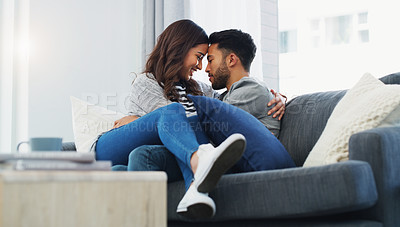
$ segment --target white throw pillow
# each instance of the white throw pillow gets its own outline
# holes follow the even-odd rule
[[[386,125],[385,121],[389,120],[389,124],[397,121],[392,119],[399,114],[391,112],[398,110],[400,103],[400,85],[386,85],[371,75],[366,73],[354,87],[349,90],[335,108],[332,113],[323,132],[304,163],[304,167],[323,165],[348,160],[348,143],[351,135],[359,132],[377,127],[381,124]]]
[[[75,144],[78,152],[89,152],[91,147],[93,143],[101,133],[105,132],[109,130],[113,127],[114,121],[119,119],[125,116],[124,114],[109,110],[103,107],[90,104],[86,102],[75,97],[70,97],[72,107],[72,111],[73,127]]]
[[[385,127],[400,126],[400,104],[396,109],[391,112],[378,126],[379,127]]]

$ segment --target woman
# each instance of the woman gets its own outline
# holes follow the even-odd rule
[[[133,83],[130,97],[129,116],[116,121],[114,125],[114,129],[118,128],[146,115],[155,110],[177,101],[183,105],[187,116],[195,115],[195,111],[193,103],[187,99],[187,94],[198,95],[205,95],[214,97],[217,93],[208,86],[202,83],[197,82],[191,78],[194,71],[202,68],[202,59],[207,52],[208,46],[208,37],[204,30],[190,20],[181,20],[175,22],[166,28],[163,33],[159,36],[157,44],[147,60],[144,73],[138,76]],[[113,160],[113,165],[122,164],[126,165],[128,156],[132,149],[130,148],[117,155],[113,152],[106,151],[99,145],[104,145],[105,135],[111,132],[107,132],[106,134],[101,136],[95,147],[99,159]],[[154,138],[148,145],[153,144],[162,144],[159,138]],[[208,143],[208,139],[204,138],[199,139],[203,143]],[[114,141],[110,139],[109,143],[114,145]],[[181,120],[186,121],[183,117]],[[155,137],[159,135],[154,134]]]
[[[205,95],[211,97],[217,97],[218,93],[213,90],[210,86],[192,79],[193,72],[202,69],[202,60],[208,49],[208,37],[204,30],[190,20],[180,20],[167,27],[163,33],[159,36],[158,41],[146,63],[144,73],[137,76],[132,85],[129,103],[129,115],[134,115],[140,117],[158,108],[175,102],[179,102],[183,104],[189,115],[194,113],[193,106],[188,100],[186,94],[201,95]],[[137,118],[133,116],[129,116],[116,122],[117,127]]]

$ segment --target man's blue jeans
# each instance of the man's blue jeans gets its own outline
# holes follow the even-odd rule
[[[168,182],[172,182],[179,181],[184,179],[177,160],[173,154],[163,145],[146,145],[137,148],[131,152],[129,156],[129,160],[128,165],[126,171],[166,171],[168,178]],[[191,180],[189,177],[187,187],[190,186]]]
[[[133,150],[143,145],[163,145],[174,155],[183,175],[185,182],[192,182],[193,178],[193,173],[191,169],[190,160],[194,152],[197,151],[200,144],[209,143],[209,139],[204,132],[198,120],[197,116],[187,118],[184,107],[178,103],[174,103],[160,108],[128,124],[109,131],[102,135],[97,142],[96,147],[96,160],[111,160],[114,165],[128,165],[128,157]]]
[[[112,167],[114,171],[165,171],[168,177],[168,182],[172,182],[179,181],[183,179],[185,182],[186,191],[188,189],[192,181],[192,175],[188,174],[188,169],[181,171],[182,168],[180,167],[179,162],[171,152],[163,145],[145,145],[135,149],[130,153],[129,158],[128,166],[118,165]],[[235,173],[236,171],[234,167],[227,171],[227,173]]]
[[[113,171],[165,171],[168,177],[168,182],[172,182],[179,181],[184,179],[176,158],[164,145],[145,145],[135,149],[130,153],[129,157],[128,166],[124,165],[114,165],[112,168]],[[190,186],[191,181],[190,174],[188,180],[185,181],[186,189]]]

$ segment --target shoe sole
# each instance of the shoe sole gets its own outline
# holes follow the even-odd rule
[[[214,216],[214,210],[207,204],[202,203],[198,203],[190,206],[188,206],[186,210],[177,211],[178,214],[187,218],[194,219],[199,219],[210,218]]]
[[[237,136],[232,137],[234,141],[227,146],[227,147],[216,160],[204,179],[197,187],[198,191],[203,193],[207,193],[214,189],[222,175],[227,171],[235,164],[239,161],[243,154],[246,146],[246,142],[245,138],[240,134],[235,135]],[[229,142],[229,136],[220,146],[225,142]]]

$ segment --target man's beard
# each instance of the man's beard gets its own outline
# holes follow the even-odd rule
[[[214,77],[214,81],[212,84],[212,88],[215,90],[217,90],[225,88],[230,77],[230,72],[225,62],[223,62],[219,67],[216,72],[213,76]]]

